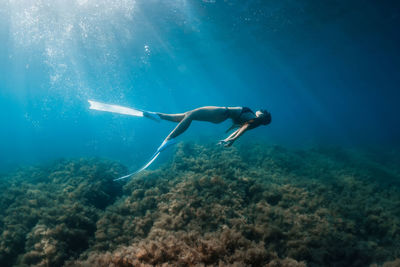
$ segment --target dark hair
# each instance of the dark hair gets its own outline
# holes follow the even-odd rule
[[[261,110],[257,110],[259,111],[263,114],[259,116],[260,122],[261,124],[266,125],[270,124],[272,119],[270,112],[267,111],[267,110],[259,109]]]
[[[249,129],[253,129],[261,125],[267,125],[271,123],[271,114],[266,110],[259,110],[255,113],[259,112],[263,114],[261,114],[255,118],[249,121],[250,127]]]

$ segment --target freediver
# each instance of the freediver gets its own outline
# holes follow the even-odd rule
[[[271,123],[271,114],[265,110],[260,110],[253,112],[250,108],[244,107],[221,107],[211,106],[201,107],[184,113],[174,114],[169,114],[157,112],[153,112],[130,108],[121,106],[102,103],[92,100],[88,100],[91,109],[140,117],[145,117],[157,121],[165,120],[179,123],[174,129],[164,140],[157,150],[146,164],[138,170],[132,173],[113,180],[116,181],[121,180],[132,176],[144,170],[152,164],[164,149],[176,143],[175,138],[177,137],[187,130],[192,121],[205,121],[215,123],[221,123],[229,118],[233,121],[233,125],[225,132],[236,129],[232,134],[217,143],[227,147],[231,146],[244,132],[258,127],[262,125],[267,125]]]
[[[187,130],[192,121],[205,121],[215,123],[221,123],[229,118],[233,120],[233,125],[226,131],[228,132],[233,129],[238,129],[223,140],[219,141],[219,144],[229,147],[245,132],[263,125],[267,125],[271,123],[271,114],[266,110],[259,110],[254,113],[249,107],[225,107],[207,106],[205,107],[201,107],[184,113],[174,114],[168,114],[156,112],[152,112],[144,111],[142,116],[159,121],[160,119],[179,123],[174,130],[167,136],[156,152],[160,152],[169,146],[175,143],[175,138],[177,137]]]

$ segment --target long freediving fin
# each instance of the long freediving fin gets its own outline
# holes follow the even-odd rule
[[[161,152],[168,148],[169,147],[175,144],[176,144],[176,140],[172,138],[173,139],[165,140],[164,140],[162,144],[159,147],[156,152],[157,154],[157,152]]]
[[[162,152],[156,152],[145,165],[138,170],[132,173],[121,177],[113,180],[114,181],[116,181],[128,178],[134,175],[139,173],[144,170],[152,164],[159,155]]]
[[[144,110],[125,107],[117,105],[107,104],[91,100],[88,100],[88,101],[90,105],[90,109],[109,112],[127,115],[139,117],[146,117],[148,118],[159,122],[162,119],[154,112],[144,111]]]
[[[125,107],[117,105],[106,104],[91,100],[87,100],[90,104],[90,109],[96,110],[109,112],[121,114],[135,116],[139,117],[143,117],[143,111],[141,110]]]
[[[139,173],[149,167],[156,159],[160,154],[163,151],[169,147],[177,143],[175,139],[168,139],[170,140],[165,140],[160,146],[147,163],[142,167],[138,170],[132,173],[121,177],[113,180],[114,181],[116,181],[128,178],[134,175]]]

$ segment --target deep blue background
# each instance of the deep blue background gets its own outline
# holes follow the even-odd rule
[[[133,168],[143,164],[175,125],[169,122],[157,123],[143,119],[104,113],[88,110],[87,99],[164,112],[181,112],[205,105],[238,106],[269,109],[273,115],[272,125],[247,133],[240,142],[248,140],[284,145],[309,146],[315,145],[376,146],[389,149],[398,148],[400,132],[399,106],[400,60],[400,11],[398,1],[320,1],[314,0],[252,1],[118,0],[108,1],[81,0],[77,1],[21,0],[0,4],[0,168],[63,157],[98,156],[120,160]],[[180,139],[201,142],[220,139],[225,136],[224,131],[229,126],[228,122],[222,125],[195,123]]]

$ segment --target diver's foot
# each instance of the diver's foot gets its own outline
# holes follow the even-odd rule
[[[163,142],[157,150],[157,152],[155,153],[161,152],[167,148],[175,144],[176,144],[176,140],[174,139],[170,139],[168,140],[164,140]]]
[[[161,119],[158,114],[154,112],[144,111],[143,112],[143,116],[158,122],[162,121],[161,120]]]

